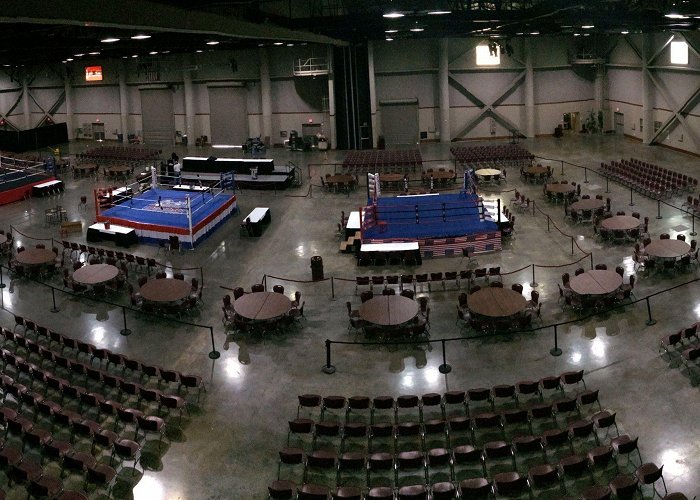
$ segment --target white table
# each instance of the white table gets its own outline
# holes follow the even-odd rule
[[[134,228],[111,224],[108,230],[103,223],[96,223],[88,227],[86,238],[87,242],[98,242],[103,240],[103,239],[115,241],[118,246],[127,246],[137,243],[138,239]]]
[[[32,186],[32,192],[33,196],[41,197],[55,190],[63,191],[63,182],[60,180],[53,180],[45,182]]]
[[[419,245],[418,242],[397,242],[395,243],[370,243],[362,244],[360,250],[362,252],[386,252],[409,251],[414,251],[419,249]]]
[[[249,219],[251,223],[255,224],[261,222],[269,213],[269,208],[265,207],[257,207],[247,215],[245,219]]]
[[[247,220],[249,220],[252,227],[252,231],[251,236],[260,236],[262,232],[263,226],[269,224],[271,220],[270,209],[267,207],[255,207],[243,220],[245,225]]]
[[[191,185],[185,184],[179,184],[177,185],[173,185],[172,188],[174,190],[189,191],[206,192],[210,191],[211,188],[208,186]]]

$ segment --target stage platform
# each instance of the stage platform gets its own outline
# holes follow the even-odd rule
[[[9,168],[0,168],[0,205],[7,204],[22,200],[32,195],[33,186],[55,180],[55,176],[37,172],[20,171]]]
[[[234,181],[236,187],[246,189],[267,189],[282,190],[294,184],[297,175],[294,166],[282,165],[284,166],[275,166],[271,169],[266,169],[264,173],[259,172],[255,176],[248,173],[234,173]],[[184,181],[206,184],[206,183],[219,182],[221,173],[209,172],[183,171],[180,178]]]
[[[168,240],[170,235],[177,235],[183,246],[192,248],[207,237],[237,211],[237,201],[235,195],[220,192],[215,196],[208,192],[203,193],[159,188],[151,188],[136,194],[132,197],[123,197],[120,202],[96,215],[99,222],[106,221],[135,229],[140,242]],[[187,196],[190,198],[192,216],[190,232],[190,222],[187,211]]]
[[[501,233],[496,219],[497,215],[489,204],[485,207],[477,195],[464,193],[457,194],[435,194],[378,198],[376,206],[365,207],[366,218],[363,222],[362,243],[382,243],[418,241],[422,257],[461,255],[465,247],[471,253],[501,250]]]

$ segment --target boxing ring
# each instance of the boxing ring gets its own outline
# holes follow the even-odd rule
[[[361,225],[362,243],[410,242],[417,241],[423,257],[462,255],[463,248],[472,253],[501,250],[501,234],[498,221],[498,209],[489,203],[485,204],[478,195],[465,191],[455,194],[441,194],[435,193],[370,199],[368,206],[360,210],[364,215]]]
[[[191,249],[211,234],[237,210],[236,196],[225,192],[227,185],[224,179],[210,186],[188,186],[191,190],[171,189],[166,185],[158,184],[156,176],[154,172],[151,177],[118,188],[94,190],[97,222],[108,222],[135,229],[140,242],[158,242],[169,239],[172,234],[178,236],[182,246]]]

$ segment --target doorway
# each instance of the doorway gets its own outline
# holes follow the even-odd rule
[[[142,119],[143,137],[144,143],[152,145],[171,145],[174,141],[173,95],[171,89],[151,88],[141,88],[140,93],[141,99]]]
[[[210,124],[212,140],[212,144],[227,145],[241,145],[245,143],[249,136],[247,104],[247,91],[245,87],[239,86],[211,86],[208,88],[210,111]]]
[[[408,100],[380,101],[381,119],[381,130],[387,145],[410,145],[415,146],[419,141],[418,103],[417,99]]]
[[[619,112],[615,112],[614,115],[614,130],[616,135],[624,135],[624,114]]]
[[[94,140],[99,141],[104,141],[105,139],[105,130],[104,123],[100,123],[94,122],[96,123],[92,123],[92,135]]]
[[[580,129],[580,117],[579,112],[572,112],[568,113],[564,113],[563,118],[563,131],[569,131],[569,133],[578,133]]]

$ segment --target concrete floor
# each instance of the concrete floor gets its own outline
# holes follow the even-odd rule
[[[553,328],[504,337],[447,343],[446,355],[453,371],[443,376],[437,369],[442,362],[440,344],[388,348],[350,345],[333,346],[334,375],[322,374],[325,339],[353,340],[347,329],[346,299],[359,306],[352,281],[334,280],[334,299],[330,281],[295,283],[287,280],[311,280],[310,257],[323,256],[326,277],[354,279],[356,275],[401,273],[405,270],[356,268],[352,256],[338,253],[336,227],[342,209],[347,214],[365,202],[364,187],[349,195],[322,192],[318,176],[333,170],[316,165],[342,161],[343,152],[295,153],[274,149],[267,155],[282,164],[291,159],[304,171],[303,186],[282,192],[244,190],[236,194],[242,215],[256,206],[270,206],[273,222],[259,239],[239,235],[240,214],[194,250],[165,257],[172,267],[204,266],[204,305],[196,323],[214,326],[216,347],[222,357],[211,361],[209,330],[128,313],[127,321],[134,334],[121,337],[121,309],[57,293],[58,313],[51,314],[51,292],[39,285],[21,280],[2,290],[4,309],[0,314],[0,324],[14,326],[11,310],[63,332],[140,360],[204,376],[208,391],[184,426],[183,436],[171,442],[157,471],[148,470],[133,490],[134,499],[266,498],[266,485],[277,476],[277,452],[286,444],[287,421],[296,415],[297,394],[310,393],[350,395],[419,394],[508,383],[584,368],[587,387],[600,389],[602,405],[616,411],[620,431],[639,436],[643,460],[663,465],[668,490],[700,495],[700,427],[695,427],[699,373],[692,375],[657,352],[659,337],[697,321],[700,315],[699,288],[695,282],[649,299],[656,325],[646,326],[647,304],[628,305],[623,310],[571,323],[557,329],[563,356],[552,357]],[[500,266],[503,273],[525,268],[503,277],[504,284],[522,283],[528,297],[535,267],[544,326],[577,318],[558,304],[557,284],[563,271],[572,273],[583,254],[572,250],[571,238],[547,227],[546,216],[516,213],[516,234],[501,252],[478,255],[479,267]],[[307,306],[300,330],[268,339],[226,336],[221,321],[222,287],[250,286],[268,275],[267,287],[281,282],[289,295],[300,289]],[[574,137],[523,140],[521,144],[538,156],[563,160],[594,169],[603,161],[633,156],[699,177],[698,158],[612,136]],[[66,192],[56,197],[24,201],[0,208],[1,226],[7,230],[10,225],[27,235],[60,239],[57,228],[44,222],[44,209],[60,204],[69,210],[69,218],[92,223],[92,202],[86,214],[78,211],[79,198],[104,183],[66,177]],[[627,276],[633,272],[632,245],[601,244],[588,224],[574,226],[564,219],[563,207],[546,203],[540,185],[523,185],[513,168],[500,196],[507,205],[514,187],[529,196],[563,233],[573,236],[580,247],[593,254],[593,262],[625,266]],[[613,210],[637,211],[650,218],[650,235],[682,232],[690,239],[692,218],[662,204],[661,219],[656,219],[657,203],[635,193],[630,207],[630,190],[612,182],[609,186]],[[445,292],[434,286],[430,296],[432,340],[465,334],[455,324],[458,289],[449,283]],[[634,292],[638,299],[699,277],[695,269],[674,277],[640,275]],[[605,193],[607,183],[596,174],[565,164],[562,178],[560,161],[552,163],[557,178],[583,182],[583,193]],[[460,257],[424,260],[420,272],[460,270]],[[449,147],[433,144],[421,147],[424,159],[449,159]],[[228,156],[220,150],[176,147],[180,154]],[[155,256],[158,248],[150,244],[129,249],[138,255]],[[76,143],[64,146],[63,153],[80,151],[92,144]],[[679,196],[668,201],[678,207],[686,198]],[[499,192],[484,191],[485,198],[499,197]],[[73,235],[71,241],[84,241],[84,235]],[[579,264],[589,268],[589,257]]]

